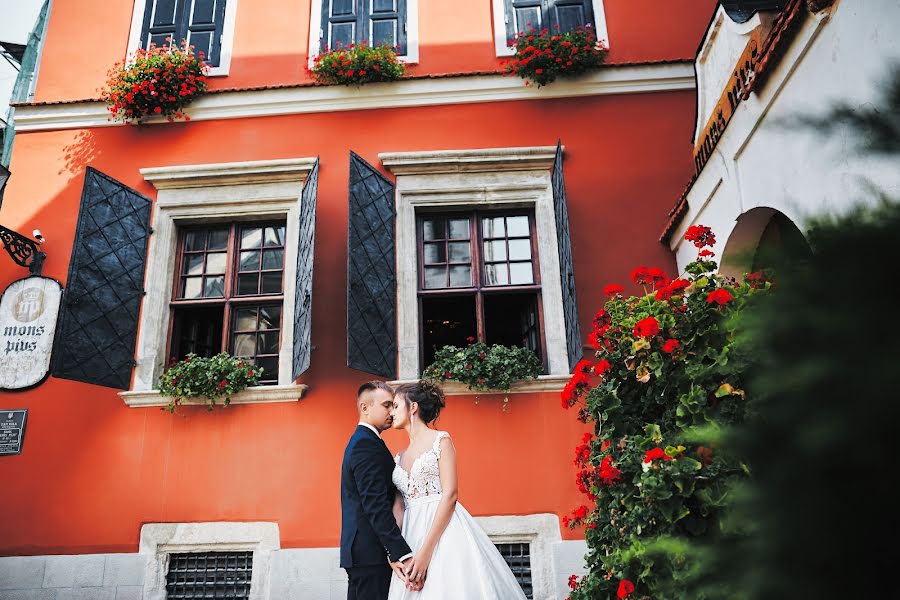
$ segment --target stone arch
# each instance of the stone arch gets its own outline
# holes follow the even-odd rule
[[[811,255],[811,249],[803,233],[793,221],[782,212],[770,207],[756,207],[739,216],[722,252],[720,270],[722,274],[740,279],[744,273],[752,272],[767,268],[771,268],[778,271],[780,267],[805,262]]]

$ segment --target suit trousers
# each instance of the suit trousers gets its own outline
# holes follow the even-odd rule
[[[346,569],[348,576],[348,591],[347,600],[386,600],[389,594],[390,584],[393,571],[388,564],[382,566],[359,567]]]

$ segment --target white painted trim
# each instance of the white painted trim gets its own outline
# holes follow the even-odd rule
[[[233,50],[233,44],[238,0],[226,0],[219,65],[209,69],[208,76],[214,77],[219,76],[227,76],[230,71],[230,66]],[[126,58],[134,56],[137,50],[141,45],[141,37],[144,14],[148,0],[134,0],[134,8],[126,53]]]
[[[302,187],[315,162],[312,158],[151,168],[141,169],[142,175],[159,189],[152,219],[154,231],[149,243],[145,284],[146,290],[140,317],[136,363],[132,391],[146,394],[122,397],[130,405],[151,406],[161,400],[151,398],[147,393],[152,394],[167,357],[166,345],[169,319],[169,302],[172,295],[172,277],[176,256],[177,226],[184,224],[229,219],[258,219],[276,217],[286,218],[283,319],[287,325],[282,327],[278,381],[279,386],[292,386],[284,402],[298,399],[292,376],[294,286],[299,238],[299,215]],[[275,401],[276,392],[253,392],[262,401]]]
[[[299,401],[306,393],[308,386],[291,384],[289,385],[251,387],[230,397],[230,404],[252,404],[290,402]],[[136,408],[147,407],[163,407],[169,404],[172,398],[162,395],[157,389],[147,391],[136,391],[120,392],[119,395],[128,407]],[[184,399],[178,404],[185,405],[205,405],[209,402],[205,399]],[[222,405],[223,399],[218,399],[217,404]]]
[[[518,381],[513,383],[509,391],[498,390],[478,391],[469,389],[465,384],[453,381],[444,382],[441,386],[444,394],[448,396],[465,395],[474,395],[478,396],[498,394],[500,395],[522,393],[549,392],[557,392],[563,389],[572,376],[568,375],[542,375],[535,379]],[[410,379],[406,380],[397,380],[387,382],[392,386],[397,386],[406,383],[415,383],[418,379]]]
[[[419,34],[418,11],[418,0],[407,0],[407,53],[397,58],[408,64],[419,64]],[[322,26],[322,7],[325,0],[311,0],[311,10],[308,55],[308,66],[311,70],[314,65],[314,59],[319,53],[321,39],[325,35]]]
[[[515,55],[515,48],[508,46],[506,35],[505,4],[511,0],[492,0],[492,8],[495,44],[495,49],[497,57],[506,57]],[[592,4],[595,23],[591,23],[595,30],[598,40],[605,40],[609,48],[610,41],[603,0],[592,0]]]
[[[318,86],[214,93],[198,98],[186,111],[194,121],[387,108],[447,105],[505,101],[549,99],[587,96],[691,90],[695,89],[693,66],[689,63],[608,67],[579,78],[558,81],[545,87],[525,86],[521,79],[495,75],[426,79],[411,79],[352,88],[341,86]],[[23,104],[17,106],[16,119],[17,132],[125,125],[110,120],[106,105],[98,101],[76,103],[31,105]],[[147,124],[166,123],[166,119],[148,119]]]
[[[253,551],[251,587],[249,597],[253,600],[264,600],[269,598],[271,553],[280,549],[280,536],[278,524],[270,522],[205,522],[201,523],[148,523],[141,526],[139,553],[147,556],[143,594],[143,600],[166,600],[166,578],[170,553]]]
[[[530,547],[533,597],[548,600],[557,598],[555,591],[554,545],[561,541],[559,518],[554,514],[534,514],[530,515],[474,517],[493,543],[529,543]]]
[[[414,379],[420,376],[423,365],[419,364],[419,325],[417,288],[418,258],[415,229],[416,211],[425,208],[463,208],[512,206],[534,208],[544,323],[543,333],[550,375],[569,375],[559,264],[557,236],[551,179],[555,147],[537,147],[386,153],[379,155],[385,167],[396,175],[396,225],[395,229],[397,270],[398,373],[400,379]]]

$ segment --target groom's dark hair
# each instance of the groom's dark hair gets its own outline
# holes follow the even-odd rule
[[[357,398],[358,402],[365,393],[374,391],[380,389],[385,391],[392,395],[394,394],[394,389],[389,385],[383,381],[374,380],[363,383],[358,389]]]

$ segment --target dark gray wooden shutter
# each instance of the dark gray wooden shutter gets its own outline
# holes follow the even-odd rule
[[[147,48],[151,42],[158,46],[167,45],[166,38],[172,37],[173,42],[180,45],[186,38],[198,54],[202,50],[209,65],[218,66],[220,58],[226,0],[147,0],[144,16],[142,32],[142,47]]]
[[[507,36],[508,41],[512,41],[517,32],[539,31],[545,27],[552,32],[567,32],[589,24],[595,27],[592,0],[505,0],[505,13]]]
[[[396,298],[394,185],[373,167],[351,151],[349,186],[347,332],[349,367],[388,378],[394,378],[396,374]]]
[[[562,291],[562,300],[565,323],[568,357],[571,370],[582,357],[583,351],[580,329],[575,283],[565,184],[563,170],[562,143],[558,143],[551,179],[553,194],[558,243],[559,261]]]
[[[128,389],[134,362],[134,353],[138,319],[142,295],[151,206],[151,200],[89,166],[86,171],[65,294],[55,343],[52,375],[56,377],[121,389]]]
[[[5,188],[7,182],[11,174],[9,170],[2,165],[0,165],[0,206],[2,206],[2,201]]]
[[[326,47],[332,49],[366,41],[369,45],[378,45],[382,43],[400,47],[398,54],[405,55],[407,50],[407,0],[322,0],[322,30],[320,51],[324,51]]]
[[[297,263],[294,315],[294,330],[292,372],[294,380],[309,368],[311,351],[311,303],[314,261],[314,250],[317,192],[317,183],[319,164],[317,160],[304,185],[301,197],[299,228],[299,245]]]

